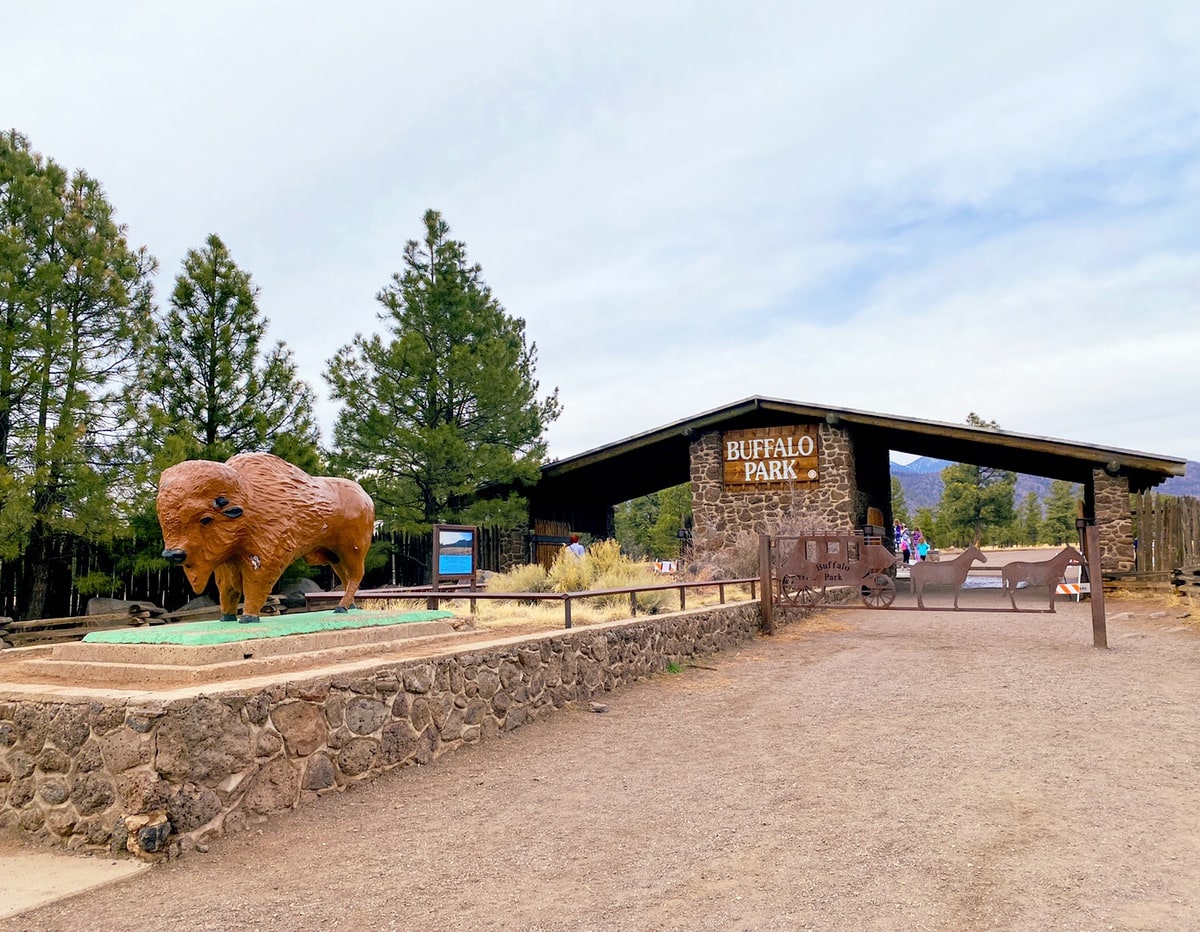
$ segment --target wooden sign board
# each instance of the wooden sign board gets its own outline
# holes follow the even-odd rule
[[[433,563],[432,588],[437,589],[441,581],[467,582],[474,590],[478,565],[478,528],[473,526],[451,525],[433,525]]]
[[[803,425],[722,432],[724,489],[746,491],[811,487],[819,485],[819,462],[816,425]]]

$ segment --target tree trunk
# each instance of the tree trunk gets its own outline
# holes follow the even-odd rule
[[[43,528],[40,524],[35,526],[31,535],[30,543],[25,555],[25,572],[24,587],[27,592],[23,608],[18,600],[18,608],[21,620],[31,620],[45,617],[45,608],[49,590],[49,542],[44,532]]]

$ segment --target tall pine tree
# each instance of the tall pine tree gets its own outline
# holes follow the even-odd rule
[[[343,403],[334,428],[334,462],[343,470],[358,477],[376,501],[378,515],[389,529],[424,529],[434,522],[458,521],[483,525],[514,526],[523,518],[522,502],[516,495],[503,502],[474,497],[481,484],[533,481],[545,456],[544,430],[559,413],[557,391],[540,400],[535,376],[536,344],[526,344],[525,321],[506,312],[483,280],[480,266],[468,264],[465,245],[449,237],[450,229],[436,210],[424,213],[424,238],[406,243],[403,270],[378,294],[386,335],[358,336],[330,360],[327,378],[334,398]]]
[[[1045,518],[1040,527],[1040,537],[1044,542],[1052,544],[1061,544],[1078,542],[1078,531],[1076,527],[1076,519],[1079,514],[1080,487],[1064,480],[1054,480],[1051,484],[1045,502]]]
[[[0,135],[0,557],[22,559],[16,601],[21,617],[41,617],[52,585],[70,588],[68,544],[73,537],[104,541],[113,530],[113,490],[123,487],[118,475],[121,441],[131,432],[129,395],[152,296],[150,279],[155,263],[143,248],[130,247],[99,182],[80,170],[72,174],[32,150],[28,139],[14,130]]]
[[[239,452],[270,451],[309,471],[319,471],[320,459],[312,388],[299,379],[291,353],[281,341],[268,348],[263,345],[267,324],[258,307],[258,291],[249,274],[237,266],[221,238],[209,235],[202,248],[187,251],[167,308],[156,322],[157,336],[150,348],[151,361],[147,369],[146,399],[150,422],[148,438],[154,477],[164,468],[189,458],[222,461]]]
[[[940,531],[951,539],[946,542],[962,545],[975,541],[993,542],[988,540],[989,532],[998,539],[1015,520],[1014,496],[1017,474],[1010,471],[958,463],[946,467],[942,472],[943,491],[938,510]],[[986,421],[973,412],[968,415],[967,423],[974,427],[999,431],[996,421]]]

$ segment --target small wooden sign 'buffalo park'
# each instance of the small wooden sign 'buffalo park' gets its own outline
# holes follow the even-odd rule
[[[769,488],[814,487],[819,483],[819,462],[816,425],[805,425],[726,431],[722,435],[724,489],[747,491]]]

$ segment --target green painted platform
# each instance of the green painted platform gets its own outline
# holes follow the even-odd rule
[[[437,621],[454,617],[452,612],[445,610],[394,612],[356,609],[339,615],[331,611],[309,612],[263,617],[259,623],[244,624],[237,622],[208,621],[137,627],[88,633],[82,640],[88,644],[154,644],[188,646],[205,646],[308,634]]]

